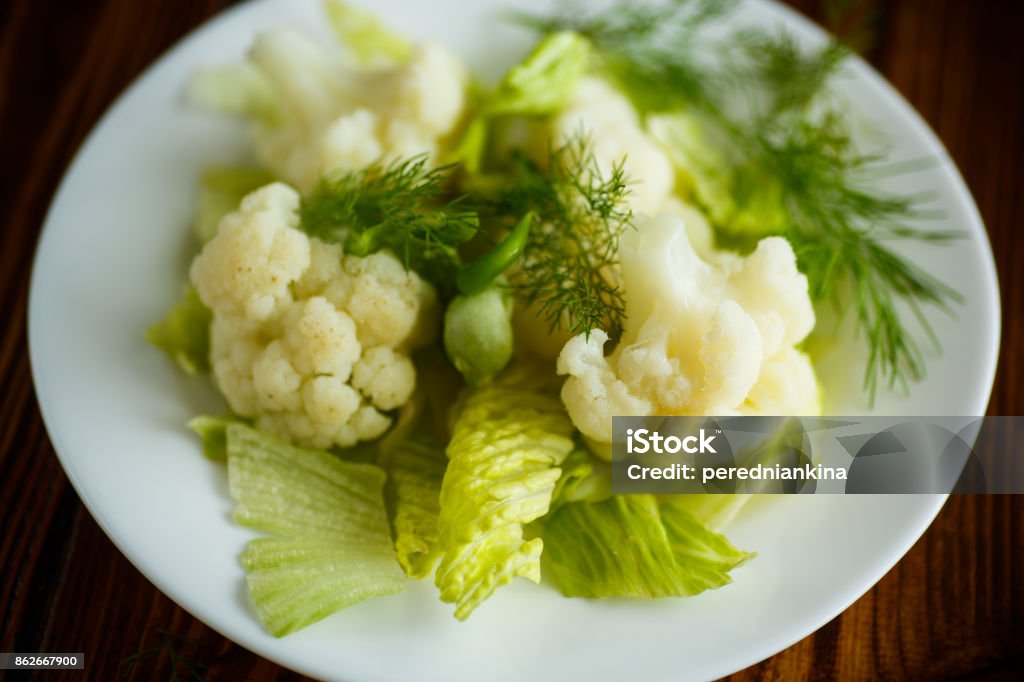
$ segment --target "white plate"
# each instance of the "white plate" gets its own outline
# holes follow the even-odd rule
[[[107,113],[76,157],[50,209],[32,275],[29,329],[33,372],[45,421],[66,472],[90,511],[119,548],[162,591],[210,626],[253,651],[311,676],[352,680],[591,680],[712,678],[743,668],[796,642],[838,614],[879,579],[924,531],[945,500],[940,496],[868,496],[793,498],[759,505],[741,518],[729,534],[738,545],[761,556],[735,573],[736,583],[692,599],[642,602],[565,600],[548,587],[522,583],[503,588],[466,623],[457,623],[426,581],[400,596],[371,600],[280,641],[265,634],[249,605],[237,556],[252,533],[231,523],[223,469],[201,458],[196,439],[182,427],[187,418],[215,404],[209,392],[180,376],[166,359],[142,342],[142,330],[166,309],[180,291],[197,172],[204,164],[242,159],[245,139],[238,125],[185,109],[179,94],[195,66],[228,61],[243,53],[255,30],[285,22],[314,27],[320,12],[315,1],[257,0],[227,12],[189,36],[148,70]],[[884,395],[876,409],[891,413],[983,414],[991,388],[999,339],[999,300],[992,256],[974,202],[938,140],[916,114],[876,73],[859,61],[851,65],[841,88],[859,108],[893,138],[897,158],[928,157],[938,160],[931,170],[900,180],[899,190],[937,189],[945,218],[934,226],[965,229],[971,236],[950,248],[914,247],[914,258],[955,285],[966,297],[957,320],[935,319],[946,353],[929,361],[930,375],[907,399]],[[376,3],[380,14],[408,36],[443,40],[492,77],[521,53],[529,38],[495,19],[511,0],[479,2],[390,0]],[[867,411],[859,392],[860,365],[842,350],[833,366],[857,369],[850,377],[826,373],[831,409],[856,415]],[[778,22],[812,43],[822,39],[821,32],[785,8],[753,0],[742,10],[744,20]]]

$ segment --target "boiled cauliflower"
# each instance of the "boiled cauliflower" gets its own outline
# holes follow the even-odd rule
[[[645,222],[623,236],[620,249],[622,285],[625,293],[627,318],[622,339],[610,356],[605,356],[606,333],[599,330],[572,338],[559,353],[558,374],[568,375],[561,395],[576,426],[602,452],[611,441],[612,415],[817,414],[819,410],[818,388],[809,358],[793,348],[812,331],[815,319],[805,276],[798,272],[792,247],[780,237],[764,238],[747,258],[727,253],[697,255],[681,216],[667,212]]]
[[[254,124],[254,146],[262,163],[277,176],[307,193],[326,172],[360,170],[377,161],[409,157],[425,153],[434,160],[464,114],[467,71],[455,55],[440,45],[429,43],[416,47],[406,63],[374,68],[356,67],[304,35],[288,29],[278,28],[259,35],[247,58],[276,95],[280,113],[276,120],[261,120]]]
[[[210,362],[218,385],[234,412],[253,419],[258,427],[308,447],[348,446],[383,435],[393,420],[385,413],[407,403],[415,387],[415,371],[408,354],[412,348],[429,342],[436,333],[438,314],[435,290],[386,251],[362,258],[343,254],[340,246],[308,237],[298,229],[299,193],[277,182],[246,196],[238,210],[222,219],[217,234],[194,260],[190,276],[203,303],[212,311]]]
[[[628,202],[634,211],[650,215],[660,213],[673,189],[674,171],[670,160],[657,144],[644,132],[638,114],[628,99],[605,80],[593,77],[585,77],[580,80],[566,105],[552,121],[552,137],[562,143],[581,133],[587,136],[589,148],[603,177],[609,177],[614,164],[623,163],[625,174],[632,184]]]

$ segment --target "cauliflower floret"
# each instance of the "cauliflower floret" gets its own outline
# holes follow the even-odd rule
[[[435,290],[388,253],[381,252],[362,258],[343,254],[340,246],[310,238],[297,229],[298,193],[282,184],[272,184],[247,196],[238,210],[224,218],[216,235],[195,259],[190,275],[202,301],[214,313],[211,328],[211,363],[214,377],[234,413],[254,419],[258,427],[303,445],[313,447],[347,446],[382,435],[390,426],[393,418],[383,413],[405,405],[415,388],[415,370],[407,352],[431,339],[439,323]]]
[[[344,296],[347,284],[342,266],[343,254],[341,245],[336,243],[327,243],[315,238],[310,240],[310,262],[308,267],[293,285],[292,290],[295,296],[299,298],[309,298],[320,294],[333,302],[340,296]],[[326,292],[329,287],[333,293]]]
[[[809,359],[792,347],[807,335],[815,323],[806,278],[797,271],[794,253],[784,238],[764,238],[749,257],[721,254],[705,260],[697,254],[681,217],[667,213],[643,223],[623,236],[620,248],[621,272],[627,316],[622,339],[610,356],[603,355],[607,334],[594,330],[588,339],[580,335],[565,345],[558,359],[557,372],[568,376],[561,395],[577,428],[601,450],[611,441],[611,417],[617,415],[815,414],[820,410],[817,385]]]
[[[388,345],[399,348],[407,348],[424,344],[436,336],[438,325],[436,294],[432,288],[423,287],[420,278],[406,269],[398,260],[388,253],[379,252],[363,258],[346,256],[342,265],[351,281],[342,299],[346,308],[363,321],[359,329],[360,341],[367,346]],[[421,310],[431,310],[435,315],[420,315]]]
[[[314,238],[311,242],[311,264],[292,289],[298,297],[319,295],[361,320],[358,331],[359,341],[366,346],[379,346],[383,344],[402,349],[417,347],[436,337],[439,319],[437,297],[432,287],[423,287],[421,279],[388,253],[380,252],[365,257],[343,256],[340,244],[326,244]]]
[[[609,415],[649,415],[653,407],[650,401],[633,393],[628,385],[616,373],[605,357],[603,349],[608,337],[604,330],[594,330],[588,337],[582,334],[573,338],[567,343],[559,357],[557,368],[559,374],[568,374],[572,377],[563,386],[562,397],[578,429],[585,435],[596,438],[610,428]]]
[[[808,297],[806,279],[798,272],[794,255],[789,244],[781,237],[763,238],[753,253],[742,261],[730,277],[731,290],[738,304],[750,312],[762,334],[766,357],[772,357],[805,338],[813,329],[815,321],[812,307]]]
[[[298,229],[298,209],[300,196],[285,184],[273,183],[247,196],[242,202],[239,210],[226,216],[219,225],[217,239],[210,242],[192,264],[191,277],[199,289],[199,295],[207,306],[256,321],[267,320],[292,304],[289,285],[298,278],[309,265],[310,251],[308,239]]]
[[[385,151],[381,141],[377,139],[378,117],[372,110],[360,108],[349,114],[340,117],[328,125],[322,137],[319,162],[313,161],[325,170],[350,169],[359,169],[368,166],[384,155]],[[298,169],[307,178],[311,173],[311,169]]]
[[[395,409],[409,400],[415,385],[415,369],[410,359],[385,346],[378,346],[365,351],[355,368],[351,384],[365,395],[376,405],[384,409]]]
[[[370,106],[387,121],[381,130],[385,145],[397,155],[404,156],[425,151],[424,144],[432,145],[452,131],[463,115],[465,106],[464,95],[468,79],[466,69],[452,52],[440,44],[428,42],[416,47],[409,62],[397,68],[367,74],[364,81]]]
[[[758,379],[747,397],[748,413],[768,415],[816,415],[821,413],[819,386],[812,366],[805,354],[792,348],[788,348],[764,363]]]
[[[256,122],[253,131],[254,147],[268,169],[304,192],[309,192],[324,173],[362,169],[380,159],[403,158],[424,153],[435,159],[441,151],[441,146],[463,117],[468,79],[466,69],[454,54],[439,44],[426,43],[415,48],[406,63],[374,68],[357,68],[345,62],[342,57],[293,30],[278,28],[258,36],[247,58],[269,83],[282,103],[282,120]]]
[[[754,318],[735,301],[726,299],[720,302],[714,311],[706,332],[701,339],[700,362],[704,370],[699,392],[692,396],[692,409],[699,414],[729,414],[736,411],[757,381],[765,353],[762,336]],[[678,410],[685,405],[685,397],[680,396],[671,406]]]
[[[565,107],[552,123],[554,139],[565,142],[582,131],[588,134],[589,148],[603,176],[607,177],[615,164],[623,163],[626,176],[634,182],[628,200],[632,210],[653,216],[661,211],[671,192],[674,181],[674,172],[670,160],[643,130],[637,113],[628,100],[605,80],[593,77],[583,77]]]
[[[248,415],[256,413],[257,409],[256,391],[254,385],[253,366],[265,346],[260,340],[257,326],[249,322],[245,318],[215,315],[210,327],[210,357],[211,367],[218,384],[222,387],[231,386],[230,392],[222,390],[232,410],[239,414]]]
[[[350,316],[321,297],[314,297],[307,300],[296,302],[288,312],[283,321],[283,341],[297,370],[305,375],[329,375],[346,382],[351,374],[353,363],[360,358],[360,344],[358,340],[356,324]]]
[[[685,225],[690,242],[694,250],[702,260],[719,262],[735,258],[735,254],[730,252],[717,250],[714,245],[715,241],[714,231],[706,216],[698,208],[671,195],[664,208],[664,212],[671,213],[680,217]]]
[[[255,409],[278,411],[296,411],[302,406],[299,391],[302,386],[302,375],[296,370],[287,350],[281,341],[275,340],[265,347],[251,366],[252,385],[255,403],[260,407]]]
[[[302,387],[302,398],[307,414],[312,421],[323,424],[342,424],[350,419],[361,406],[361,399],[359,393],[350,386],[342,379],[332,376],[314,376]]]

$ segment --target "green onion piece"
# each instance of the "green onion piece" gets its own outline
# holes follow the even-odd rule
[[[472,295],[482,291],[518,259],[526,246],[534,216],[533,212],[528,212],[520,220],[510,233],[495,247],[476,260],[460,268],[456,276],[456,283],[460,292],[467,295]]]

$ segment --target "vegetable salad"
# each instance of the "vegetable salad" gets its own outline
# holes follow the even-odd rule
[[[852,311],[871,351],[864,389],[902,385],[924,372],[915,331],[896,310],[954,303],[957,295],[885,246],[885,238],[941,240],[952,236],[911,227],[917,204],[873,190],[864,175],[880,157],[859,150],[830,82],[847,53],[837,44],[803,52],[784,33],[707,31],[731,11],[731,3],[691,0],[617,5],[601,11],[559,5],[551,15],[516,17],[539,35],[534,49],[491,88],[474,81],[471,67],[441,44],[411,44],[359,9],[331,0],[325,13],[339,40],[331,45],[284,27],[261,33],[239,63],[202,68],[188,85],[191,102],[215,113],[245,119],[258,168],[208,168],[200,178],[195,254],[182,300],[146,336],[189,374],[208,376],[227,402],[226,414],[197,416],[190,424],[209,459],[226,464],[236,521],[264,532],[242,554],[252,603],[270,633],[283,636],[370,597],[399,593],[412,580],[432,580],[458,619],[466,619],[503,585],[518,577],[549,581],[568,598],[687,596],[723,586],[752,554],[735,548],[722,533],[745,497],[612,495],[609,464],[612,415],[821,414],[821,391],[806,346],[821,304]]]

